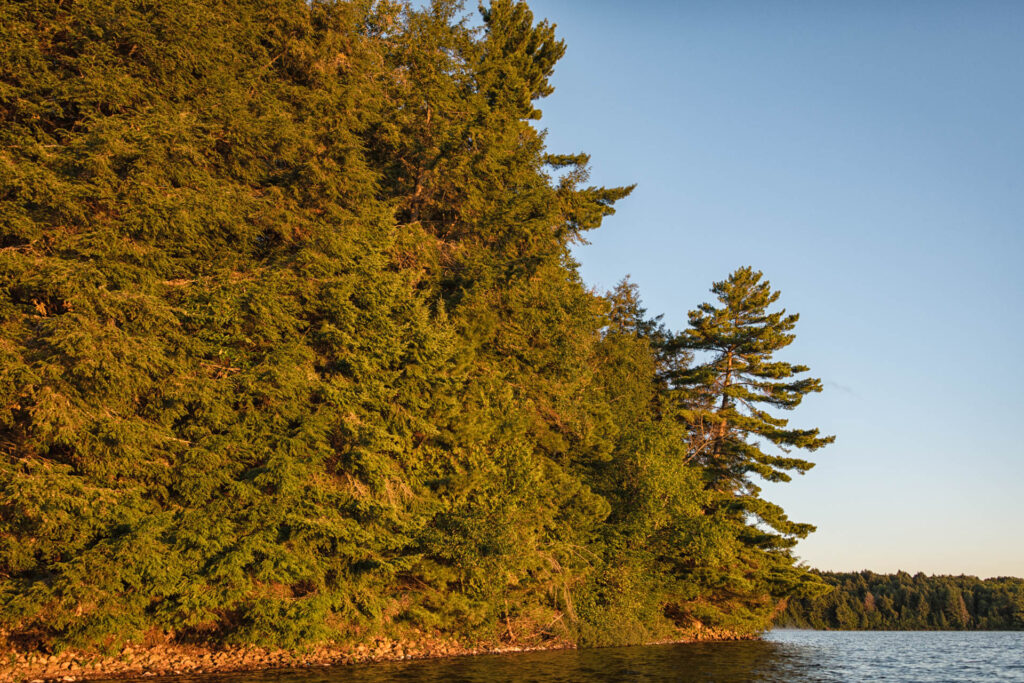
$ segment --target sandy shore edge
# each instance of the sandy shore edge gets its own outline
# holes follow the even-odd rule
[[[70,651],[54,654],[36,651],[24,652],[11,647],[0,646],[0,683],[69,683],[101,679],[120,679],[153,677],[339,666],[362,663],[523,652],[575,648],[573,643],[554,640],[535,644],[508,643],[464,645],[455,640],[438,637],[423,637],[416,640],[396,640],[377,638],[365,643],[346,645],[327,644],[299,652],[248,647],[213,649],[195,646],[165,644],[153,646],[129,645],[112,655]],[[748,639],[730,632],[713,629],[702,629],[651,644],[687,643]]]

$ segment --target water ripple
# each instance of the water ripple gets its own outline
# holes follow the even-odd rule
[[[762,641],[557,651],[384,663],[329,668],[221,675],[185,676],[161,679],[161,683],[372,683],[398,681],[472,683],[496,681],[515,683],[573,683],[581,681],[685,681],[725,683],[755,681],[770,683],[860,681],[909,681],[928,683],[971,681],[1024,681],[1024,632],[832,632],[776,629]]]

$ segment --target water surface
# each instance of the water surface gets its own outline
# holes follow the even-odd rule
[[[797,630],[774,630],[760,641],[555,651],[369,664],[330,668],[219,675],[182,676],[159,680],[183,683],[319,683],[408,681],[477,683],[487,681],[534,682],[617,681],[709,681],[713,682],[778,681],[916,681],[920,682],[975,681],[1024,681],[1024,632],[836,632]]]

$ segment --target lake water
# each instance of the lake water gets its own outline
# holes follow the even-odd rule
[[[322,669],[159,679],[208,683],[319,683],[408,681],[473,683],[487,681],[536,682],[617,681],[717,681],[728,682],[765,681],[906,681],[923,682],[958,681],[1024,681],[1024,632],[835,632],[775,629],[760,641],[555,651],[372,664]]]

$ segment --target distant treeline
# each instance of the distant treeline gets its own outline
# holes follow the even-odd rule
[[[865,571],[858,573],[821,573],[820,576],[835,589],[823,596],[791,600],[777,625],[805,628],[851,630],[1024,630],[1024,579],[1005,577],[982,580],[972,576],[927,576],[921,573],[912,576],[908,573],[880,574]]]

